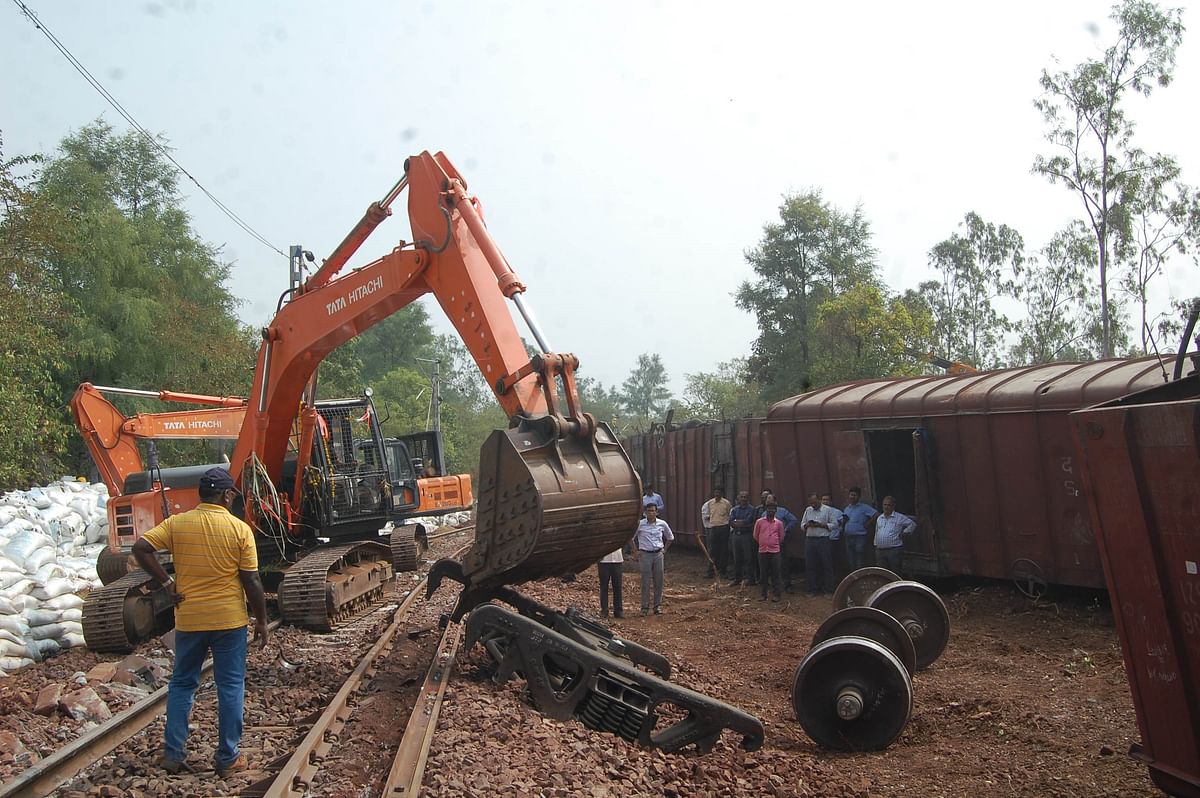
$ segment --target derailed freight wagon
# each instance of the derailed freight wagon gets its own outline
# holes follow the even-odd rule
[[[770,445],[774,486],[781,500],[799,506],[807,492],[832,491],[840,504],[850,486],[860,486],[875,507],[884,495],[894,495],[898,510],[917,519],[918,531],[906,544],[905,575],[943,576],[960,575],[1016,579],[1033,591],[1045,583],[1104,588],[1104,578],[1081,481],[1068,413],[1164,383],[1170,359],[1153,357],[1076,363],[1056,363],[964,375],[868,380],[827,387],[779,402],[771,408],[763,426]]]
[[[1200,526],[1200,374],[1075,413],[1072,417],[1086,494],[1089,499],[1142,741],[1131,748],[1130,755],[1146,763],[1157,786],[1172,795],[1200,798]]]
[[[763,419],[758,417],[701,424],[689,423],[676,428],[660,425],[650,432],[627,437],[622,443],[644,482],[650,484],[664,499],[665,508],[662,516],[686,545],[693,543],[696,534],[703,529],[700,513],[701,505],[710,498],[714,487],[721,487],[731,502],[736,500],[737,490],[750,490],[753,503],[757,503],[760,490],[773,485],[770,450],[762,430]]]

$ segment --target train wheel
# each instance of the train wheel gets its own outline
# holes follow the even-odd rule
[[[944,603],[934,591],[921,583],[909,581],[899,581],[885,585],[873,593],[868,601],[868,606],[883,611],[899,621],[913,641],[916,652],[916,669],[922,670],[934,662],[942,653],[948,641],[950,630],[949,618]]]
[[[797,668],[792,691],[793,707],[797,718],[808,735],[822,747],[841,751],[883,750],[897,738],[910,718],[913,696],[911,680],[903,664],[884,646],[872,640],[856,637],[835,637],[821,643],[812,649]]]
[[[912,640],[900,622],[885,612],[869,607],[849,607],[835,613],[825,620],[814,635],[812,642],[813,648],[829,639],[848,636],[865,638],[883,645],[899,659],[910,676],[916,669],[916,651]]]
[[[877,589],[888,583],[900,581],[901,577],[890,570],[880,567],[863,567],[852,572],[843,579],[834,592],[833,603],[835,612],[849,607],[866,606],[869,598]]]

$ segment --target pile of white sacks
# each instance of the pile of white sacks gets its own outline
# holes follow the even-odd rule
[[[95,562],[107,539],[106,486],[63,479],[48,486],[0,495],[0,677],[71,647],[84,645],[81,622],[84,593],[100,585]]]

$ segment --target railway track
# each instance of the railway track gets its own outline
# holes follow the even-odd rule
[[[356,694],[389,654],[405,625],[414,623],[412,609],[423,592],[425,579],[411,574],[399,586],[408,596],[402,601],[393,600],[369,611],[326,634],[317,634],[272,623],[273,637],[267,653],[253,651],[249,665],[243,750],[249,752],[259,780],[234,791],[242,795],[302,795],[296,788],[310,781],[316,769],[307,763],[322,761],[336,743],[338,731],[352,715]],[[0,798],[80,793],[96,786],[127,782],[131,762],[141,767],[146,776],[132,780],[142,794],[153,793],[175,781],[154,770],[152,753],[160,741],[141,734],[165,714],[168,686],[163,687],[0,785]],[[365,640],[371,645],[328,701],[322,701],[324,711],[298,720],[294,711],[306,704],[305,694],[313,689],[289,690],[289,682],[300,683],[314,674],[325,679],[344,670],[339,665],[351,651],[362,649]],[[192,720],[194,736],[202,734],[208,725],[200,714],[205,711],[201,697],[205,690],[203,680]],[[200,778],[213,785],[213,774],[201,771],[183,778]],[[425,637],[432,624],[408,633],[408,638]],[[436,546],[451,557],[467,547],[450,554],[451,539]],[[264,755],[284,746],[289,754],[263,759]],[[412,775],[419,770],[404,765],[397,773]],[[437,615],[441,609],[432,605],[421,612]],[[211,661],[204,663],[202,680],[211,672]],[[281,716],[280,709],[294,710],[291,718]],[[294,703],[280,701],[280,693],[294,698]],[[463,530],[438,534],[445,539]]]
[[[113,751],[124,742],[140,732],[165,712],[168,686],[163,686],[140,702],[113,717],[110,721],[94,728],[50,756],[37,763],[13,779],[0,785],[0,798],[41,798],[49,794],[87,767]],[[212,659],[207,659],[200,670],[202,679],[211,671]],[[273,631],[279,627],[280,621],[276,620],[268,626]]]
[[[240,794],[249,798],[299,798],[313,793],[315,779],[327,761],[343,753],[338,746],[347,725],[354,713],[356,701],[365,685],[377,672],[382,661],[391,654],[395,640],[408,620],[414,604],[423,593],[423,578],[394,611],[388,624],[375,643],[359,661],[355,668],[291,754],[271,764],[279,766],[274,773],[242,790]],[[445,631],[430,669],[430,674],[415,704],[421,711],[411,711],[408,727],[389,769],[382,795],[414,795],[419,788],[421,773],[436,723],[438,709],[460,635],[459,624],[450,624]],[[427,690],[431,678],[441,689]],[[463,546],[453,556],[459,556],[467,547]],[[408,729],[420,729],[411,734]]]

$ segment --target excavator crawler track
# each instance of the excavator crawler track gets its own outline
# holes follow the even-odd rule
[[[394,570],[398,573],[415,571],[419,565],[420,553],[417,534],[418,525],[412,524],[395,527],[389,538],[391,553],[391,559]]]
[[[83,606],[82,625],[86,644],[90,650],[98,652],[129,652],[139,643],[169,629],[173,624],[173,605],[158,589],[158,583],[145,571],[137,570],[89,593]]]
[[[280,610],[285,623],[319,631],[328,631],[383,599],[386,587],[394,580],[389,547],[374,541],[318,548],[288,569],[278,592]]]

